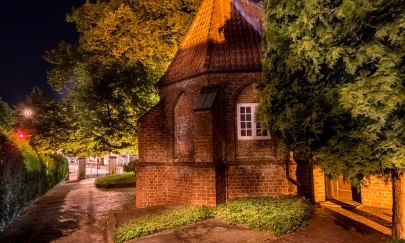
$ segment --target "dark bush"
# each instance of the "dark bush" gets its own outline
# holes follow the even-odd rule
[[[0,99],[0,128],[8,128],[11,126],[12,116],[12,112],[8,104],[1,100],[1,96]]]
[[[129,164],[125,165],[124,166],[124,172],[135,172],[135,165],[137,161],[138,160],[133,160],[127,163]]]
[[[290,198],[275,199],[273,198],[255,198],[239,199],[231,201],[226,204],[219,206],[216,211],[216,216],[233,224],[245,224],[254,229],[265,230],[270,230],[277,236],[279,236],[296,230],[305,225],[311,214],[311,205],[303,199],[298,197],[292,197]]]
[[[22,208],[28,205],[35,199],[42,195],[65,177],[67,172],[67,160],[58,155],[41,156],[25,141],[18,141],[14,139],[12,135],[9,135],[5,132],[0,131],[0,233],[8,223],[20,212]]]
[[[43,161],[44,161],[47,168],[48,174],[49,185],[52,187],[57,184],[65,178],[68,172],[68,160],[64,157],[60,155],[56,154],[51,154],[43,157]]]

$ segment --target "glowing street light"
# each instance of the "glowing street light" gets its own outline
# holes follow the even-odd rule
[[[28,136],[28,133],[25,131],[21,131],[21,130],[17,132],[17,138],[20,140],[26,140]]]
[[[28,118],[32,116],[33,113],[32,110],[28,109],[26,109],[23,111],[23,115]]]

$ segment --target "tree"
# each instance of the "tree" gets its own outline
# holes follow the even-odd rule
[[[69,112],[75,119],[76,124],[73,137],[85,142],[86,146],[80,146],[89,151],[115,151],[129,148],[135,151],[137,144],[137,131],[136,120],[159,101],[154,85],[164,72],[175,52],[176,48],[188,27],[201,0],[152,1],[116,0],[109,1],[87,1],[80,7],[74,10],[68,15],[67,20],[76,24],[77,29],[80,36],[78,44],[62,43],[56,48],[45,53],[45,59],[52,64],[52,68],[48,73],[48,82],[54,89],[66,93],[65,104],[70,107]]]
[[[79,45],[82,49],[91,54],[92,58],[101,64],[106,65],[119,61],[121,64],[131,66],[141,64],[147,68],[148,73],[153,73],[159,76],[165,71],[168,65],[190,24],[202,0],[165,0],[159,1],[137,0],[111,0],[109,1],[98,1],[94,3],[88,1],[79,8],[75,9],[68,15],[67,20],[76,24],[80,37]]]
[[[50,99],[39,87],[34,87],[30,94],[26,98],[25,102],[18,104],[14,111],[14,115],[16,122],[15,126],[28,132],[30,140],[30,144],[38,151],[43,153],[59,151],[63,148],[67,141],[72,142],[69,138],[69,134],[73,129],[75,123],[70,119],[68,113],[64,110],[63,103]],[[25,113],[26,109],[30,111],[31,115],[27,116]]]
[[[263,61],[264,77],[259,87],[261,99],[258,116],[263,125],[269,126],[272,133],[284,145],[285,149],[319,164],[326,174],[333,177],[343,174],[356,186],[360,186],[363,179],[375,174],[384,175],[391,174],[393,182],[394,211],[393,216],[393,238],[405,238],[405,160],[404,135],[405,93],[404,85],[405,75],[405,4],[404,0],[382,0],[378,1],[356,0],[318,0],[296,1],[280,0],[278,1],[265,1],[266,16],[265,21],[266,33],[264,43],[264,56]]]
[[[11,125],[12,119],[12,112],[10,108],[6,102],[2,101],[1,96],[0,98],[0,128],[9,129]]]

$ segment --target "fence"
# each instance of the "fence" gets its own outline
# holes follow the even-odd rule
[[[90,161],[86,160],[85,173],[85,177],[88,178],[96,178],[103,177],[111,173],[109,173],[110,167],[109,169],[109,164],[106,164],[95,161]],[[74,180],[78,179],[79,165],[78,161],[73,161],[69,163],[69,180]],[[113,166],[113,170],[115,174],[123,173],[124,171],[124,166],[122,163],[118,163],[114,160],[115,166]]]

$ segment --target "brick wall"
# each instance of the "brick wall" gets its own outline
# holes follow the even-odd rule
[[[198,205],[215,206],[217,205],[216,192],[216,172],[215,167],[201,168],[195,167],[197,168],[193,168],[193,181],[192,192],[191,205]]]
[[[141,208],[159,205],[172,204],[187,204],[196,205],[217,206],[217,190],[215,181],[217,180],[216,171],[216,167],[211,164],[180,163],[175,164],[151,163],[138,163],[136,169],[136,182],[137,186],[136,193],[136,207]]]
[[[212,131],[213,129],[212,116],[212,111],[201,111],[195,113],[194,116],[195,124],[194,128],[195,140],[193,141],[195,148],[195,161],[200,162],[214,162],[214,156],[213,135]]]
[[[392,182],[385,182],[382,178],[378,178],[374,175],[373,178],[372,176],[367,184],[366,182],[366,186],[361,188],[362,205],[363,204],[369,206],[387,208],[392,208]]]
[[[175,143],[174,151],[175,161],[180,162],[187,162],[194,161],[194,135],[193,130],[194,124],[194,118],[192,110],[193,99],[194,94],[190,92],[183,92],[179,98],[174,106],[174,145]]]
[[[168,193],[167,191],[165,167],[161,166],[148,166],[137,164],[136,167],[136,207],[140,208],[168,204],[167,197]]]
[[[167,147],[166,126],[165,122],[166,118],[164,110],[164,102],[160,103],[145,115],[143,116],[139,122],[139,129],[140,129],[138,141],[139,145],[138,147],[139,151],[139,160],[145,162],[160,162],[167,161],[168,154]]]
[[[285,155],[279,153],[275,139],[263,140],[237,140],[236,107],[238,102],[255,103],[259,101],[253,84],[258,82],[261,77],[261,73],[224,73],[203,75],[160,88],[159,92],[163,102],[141,119],[139,147],[140,162],[137,167],[137,196],[136,203],[137,207],[145,207],[166,204],[193,204],[214,206],[233,198],[259,196],[278,196],[295,194],[298,188],[286,179]],[[193,111],[192,106],[202,89],[208,89],[214,87],[220,90],[212,110]],[[291,174],[294,178],[297,166],[293,165]]]
[[[314,202],[318,202],[325,201],[326,199],[326,192],[325,181],[325,177],[324,173],[319,166],[314,165],[313,167],[312,165],[313,184],[312,186],[313,200]]]
[[[280,196],[296,194],[296,187],[291,185],[288,181],[285,175],[285,164],[255,164],[251,165],[228,165],[228,199],[246,197],[269,196]]]
[[[165,184],[167,192],[167,202],[170,204],[191,204],[192,188],[193,168],[186,166],[165,166],[165,171],[166,177]]]

